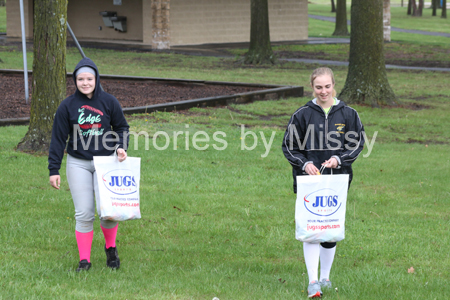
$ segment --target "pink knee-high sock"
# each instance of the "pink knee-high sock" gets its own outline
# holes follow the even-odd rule
[[[108,248],[112,247],[116,247],[116,239],[118,227],[118,223],[115,227],[108,229],[101,226],[101,228],[103,232],[105,240],[105,247]]]
[[[89,263],[90,261],[91,248],[92,244],[93,236],[94,231],[83,233],[76,231],[75,230],[76,237],[79,253],[80,261],[84,259],[86,259]]]

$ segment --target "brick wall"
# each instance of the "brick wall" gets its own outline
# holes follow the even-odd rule
[[[172,45],[180,45],[235,42],[248,42],[250,37],[250,0],[125,0],[121,6],[114,6],[112,0],[77,0],[68,2],[68,20],[77,38],[81,39],[94,39],[134,41],[150,44],[155,48],[160,49],[166,48]],[[307,0],[269,0],[269,17],[271,40],[276,41],[302,40],[307,38],[308,19],[307,14]],[[20,21],[19,0],[7,0],[7,35],[13,37],[21,37]],[[118,32],[111,28],[105,27],[99,12],[104,10],[115,11],[120,15],[127,16],[127,33]],[[33,0],[24,0],[25,8],[27,37],[32,37],[32,13]]]
[[[68,2],[68,20],[71,27],[78,39],[100,39],[121,40],[142,41],[143,31],[143,14],[142,10],[143,4],[143,0],[130,0],[122,1],[122,5],[114,5],[112,0],[77,0]],[[119,32],[111,28],[105,26],[102,18],[98,13],[102,11],[116,11],[118,16],[127,16],[127,32]],[[100,25],[102,29],[100,30]]]
[[[141,0],[143,1],[142,5],[143,25],[143,38],[142,36],[143,43],[148,45],[152,43],[152,22],[151,5],[153,0]]]
[[[249,41],[250,35],[250,0],[171,0],[170,22],[171,38],[171,45],[215,43],[236,42],[244,42]],[[269,0],[269,17],[271,40],[273,41],[296,40],[307,39],[307,28],[308,24],[307,13],[307,0]]]
[[[6,5],[7,25],[7,36],[14,37],[21,37],[21,29],[20,8],[20,4],[19,0],[8,0]],[[33,0],[23,0],[24,10],[25,25],[25,29],[26,37],[31,39],[33,36],[33,21],[31,12],[33,11]]]
[[[308,20],[307,1],[301,0],[269,0],[269,20],[271,40],[272,41],[304,40],[308,38]]]
[[[123,1],[123,5],[114,5],[112,0],[77,0],[68,2],[68,20],[71,27],[78,39],[98,39],[127,40],[142,41],[143,33],[143,0],[129,0]],[[21,37],[19,0],[7,0],[7,36],[14,37]],[[119,32],[105,26],[99,12],[104,10],[112,11],[116,11],[119,15],[127,17],[127,33]],[[32,14],[33,0],[24,0],[25,13],[26,19],[26,31],[27,37],[32,38],[33,33]]]

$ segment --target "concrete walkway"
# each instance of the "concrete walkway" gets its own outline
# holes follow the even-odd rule
[[[282,61],[287,61],[303,63],[310,63],[323,65],[340,66],[348,66],[349,62],[339,61],[320,60],[318,59],[303,59],[290,58],[286,59],[278,59]],[[404,66],[392,65],[387,64],[384,66],[388,69],[395,69],[412,70],[431,71],[450,72],[450,68],[425,67]]]
[[[450,33],[434,32],[425,31],[419,30],[411,30],[393,27],[391,27],[391,31],[393,31],[407,33],[419,34],[432,36],[449,37],[450,37]],[[324,21],[335,22],[335,17],[331,17],[315,15],[308,15],[309,18],[320,20]],[[351,25],[351,21],[349,19],[346,24]]]
[[[179,54],[197,56],[208,56],[230,58],[234,58],[225,50],[234,49],[248,49],[249,43],[215,44],[211,44],[184,46],[177,46],[171,47],[171,50],[153,50],[147,45],[142,45],[138,43],[127,43],[129,44],[103,42],[83,41],[81,39],[80,43],[83,48],[114,49],[124,51],[160,52],[174,53]],[[309,38],[308,40],[304,40],[283,42],[271,42],[272,46],[281,45],[329,44],[350,43],[350,38]],[[348,62],[342,61],[335,61],[315,59],[287,58],[278,60],[285,61],[333,66],[348,66]],[[424,67],[417,67],[390,65],[386,65],[386,68],[391,69],[417,70],[428,71],[433,71],[450,72],[450,68]],[[20,45],[20,39],[0,37],[0,45],[11,45],[13,44]],[[68,41],[69,46],[73,46],[70,41]]]

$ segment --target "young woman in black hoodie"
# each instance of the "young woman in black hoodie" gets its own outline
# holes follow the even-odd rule
[[[59,172],[65,148],[68,152],[67,159],[66,174],[74,203],[76,224],[75,232],[80,259],[77,271],[88,270],[91,266],[90,257],[93,234],[93,223],[95,219],[95,197],[98,193],[98,185],[93,160],[93,156],[107,156],[117,154],[119,161],[124,161],[127,156],[126,150],[128,141],[127,135],[129,127],[118,100],[113,96],[103,91],[100,85],[100,76],[96,65],[88,58],[83,58],[76,67],[73,73],[73,77],[77,89],[74,94],[62,101],[57,110],[54,120],[48,162],[48,167],[50,174],[50,185],[59,190],[61,180]],[[105,239],[105,249],[108,267],[115,269],[121,267],[115,242],[119,223],[107,220],[101,220],[101,226]],[[97,211],[100,217],[100,207],[97,201]]]
[[[292,166],[295,193],[297,192],[296,181],[296,176],[309,175],[320,175],[319,169],[325,165],[324,174],[330,174],[332,169],[334,174],[349,174],[349,186],[353,177],[352,164],[362,151],[364,143],[363,133],[364,129],[358,114],[355,110],[336,98],[334,74],[330,68],[322,67],[313,71],[310,80],[310,84],[313,89],[315,98],[298,109],[291,117],[283,141],[282,149],[286,158]],[[331,288],[329,277],[336,250],[336,242],[328,242],[317,244],[303,242],[304,256],[309,278],[308,298],[322,297],[322,288]],[[319,259],[320,261],[320,282],[318,275]]]

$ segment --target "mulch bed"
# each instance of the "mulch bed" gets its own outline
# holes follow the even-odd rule
[[[101,79],[101,84],[104,90],[117,98],[123,107],[132,107],[143,106],[187,100],[249,92],[263,89],[263,88],[239,86],[213,85],[176,83],[161,83],[149,81],[116,80],[106,79]],[[24,76],[17,74],[0,74],[0,119],[30,117],[30,104],[26,105],[25,97]],[[75,90],[75,86],[72,78],[67,78],[67,96],[73,94]],[[29,76],[30,102],[32,93],[32,76]]]

